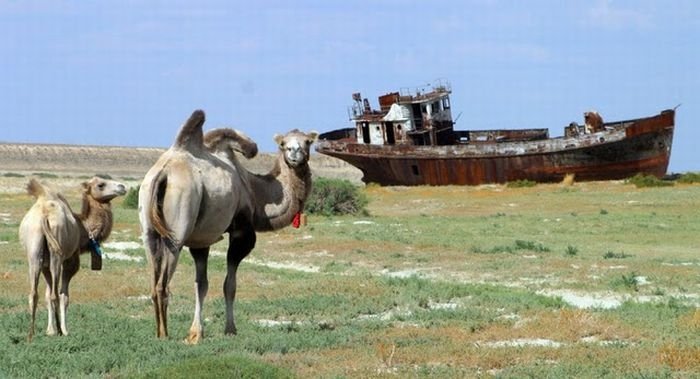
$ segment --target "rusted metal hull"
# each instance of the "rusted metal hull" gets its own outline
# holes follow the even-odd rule
[[[559,182],[568,174],[574,174],[577,181],[625,179],[639,173],[649,174],[660,177],[666,174],[671,152],[674,126],[675,110],[666,110],[655,116],[631,120],[606,123],[604,131],[592,134],[573,137],[561,137],[532,141],[473,143],[441,146],[377,145],[353,142],[346,138],[322,140],[317,146],[318,152],[341,159],[360,169],[364,173],[363,182],[384,185],[475,185],[489,183],[502,183],[518,180],[530,180],[540,182]]]

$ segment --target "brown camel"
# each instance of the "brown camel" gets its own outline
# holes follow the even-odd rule
[[[233,310],[236,288],[236,274],[239,264],[255,246],[256,231],[267,231],[285,227],[301,209],[310,189],[310,172],[308,166],[309,149],[318,134],[293,131],[283,137],[276,136],[282,155],[268,176],[251,174],[240,165],[234,151],[251,158],[257,151],[256,143],[232,129],[220,129],[209,132],[205,138],[202,129],[205,118],[203,111],[195,111],[180,131],[173,146],[166,151],[146,175],[140,188],[139,199],[139,212],[145,247],[153,269],[152,292],[156,321],[156,335],[161,338],[167,337],[167,309],[169,294],[169,283],[174,273],[182,246],[188,246],[195,263],[195,311],[187,342],[198,343],[203,336],[202,305],[208,290],[207,265],[210,246],[220,240],[225,232],[229,234],[229,245],[227,255],[227,273],[224,283],[226,310],[225,334],[236,334]]]
[[[44,186],[32,178],[27,187],[28,193],[38,199],[20,223],[19,238],[27,254],[29,265],[29,273],[30,289],[29,302],[31,318],[28,340],[32,340],[34,334],[36,310],[38,297],[37,290],[40,272],[43,274],[47,285],[45,295],[48,311],[48,320],[47,335],[68,334],[66,326],[66,313],[69,302],[69,282],[80,268],[79,254],[93,249],[108,237],[112,228],[111,199],[126,193],[126,188],[123,184],[110,180],[94,177],[90,181],[82,183],[82,209],[80,214],[73,213],[68,203],[62,195]],[[55,329],[58,322],[60,330]]]

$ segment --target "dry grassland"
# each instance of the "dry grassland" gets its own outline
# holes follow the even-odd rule
[[[500,185],[469,187],[364,187],[370,201],[368,217],[310,217],[307,227],[260,234],[255,250],[239,270],[239,337],[223,337],[223,303],[220,289],[225,270],[225,243],[213,246],[210,261],[210,289],[205,308],[206,338],[203,349],[245,352],[256,359],[286,369],[301,377],[545,377],[694,377],[700,369],[700,256],[700,185],[679,185],[669,188],[639,189],[618,181],[512,188]],[[136,211],[124,209],[115,201],[115,225],[103,272],[90,272],[87,258],[73,282],[69,323],[79,339],[92,322],[89,314],[78,316],[80,308],[94,306],[134,323],[132,341],[173,352],[172,365],[184,356],[197,360],[196,348],[166,344],[151,337],[154,322],[149,297],[149,271],[140,246]],[[26,262],[17,242],[16,227],[32,201],[21,191],[29,177],[0,177],[0,317],[6,327],[3,338],[14,341],[4,353],[17,354],[33,349],[22,341],[26,309]],[[59,173],[59,177],[41,179],[63,189],[70,199],[78,200],[76,189],[82,175],[105,173],[136,186],[147,166],[120,171],[117,164],[75,169],[67,163],[60,170],[40,167],[5,169],[0,161],[0,173]],[[193,260],[184,252],[172,285],[171,334],[175,340],[185,336],[193,308]],[[325,160],[315,166],[315,175],[341,177],[358,174],[340,163]],[[100,376],[131,376],[137,370],[126,363],[117,363],[111,368],[82,369]],[[105,349],[128,350],[134,346],[111,346]],[[50,337],[38,336],[40,343],[51,344]]]

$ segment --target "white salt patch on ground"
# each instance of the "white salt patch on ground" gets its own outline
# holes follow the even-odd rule
[[[428,308],[432,310],[453,310],[458,308],[459,304],[453,302],[441,303],[436,303],[432,301],[428,303]]]
[[[372,225],[376,224],[375,222],[371,221],[363,220],[359,220],[361,221],[356,221],[352,223],[355,225]]]
[[[244,261],[251,264],[258,265],[278,269],[286,269],[290,270],[306,272],[311,273],[316,273],[320,272],[320,267],[312,265],[295,263],[296,262],[281,262],[265,261],[261,261],[254,259],[248,259]]]
[[[663,266],[692,266],[696,264],[692,262],[682,262],[680,263],[662,263]]]
[[[538,346],[541,347],[553,347],[557,348],[562,346],[563,344],[558,342],[547,339],[537,338],[539,339],[520,339],[486,342],[479,343],[477,344],[493,348],[510,347]]]
[[[412,315],[412,312],[404,309],[397,308],[395,309],[388,310],[379,314],[365,314],[357,316],[357,320],[363,321],[370,320],[390,321],[391,320],[398,316],[403,317],[408,317]]]
[[[122,252],[122,251],[127,250],[139,249],[143,246],[140,243],[131,241],[121,242],[116,241],[114,242],[108,242],[103,245],[104,255],[105,259],[109,260],[132,261],[136,262],[140,262],[144,260],[144,258],[139,256],[131,256]]]
[[[595,294],[579,294],[572,291],[560,290],[550,290],[548,291],[538,291],[537,293],[542,295],[556,297],[561,297],[564,302],[577,308],[586,309],[592,308],[611,309],[619,307],[622,304],[623,300],[622,296]]]
[[[144,301],[148,300],[149,302],[151,299],[151,297],[147,295],[140,295],[138,296],[130,296],[126,298],[129,300],[133,300]]]
[[[108,253],[104,252],[104,258],[108,260],[112,260],[129,261],[139,262],[143,261],[144,258],[131,256],[124,253],[118,252],[112,252]]]
[[[399,271],[391,271],[387,269],[384,269],[380,271],[381,276],[382,275],[394,278],[403,278],[401,279],[409,278],[414,276],[421,277],[426,277],[426,275],[418,270],[414,269],[405,270]]]
[[[221,257],[226,257],[226,252],[224,252],[217,250],[211,250],[210,252],[210,256]]]
[[[254,321],[259,325],[265,327],[273,327],[290,325],[294,322],[286,320],[277,320],[261,319]]]
[[[103,244],[103,247],[108,249],[121,250],[121,251],[131,249],[138,249],[142,247],[142,244],[138,242],[128,241],[130,242],[108,242]]]

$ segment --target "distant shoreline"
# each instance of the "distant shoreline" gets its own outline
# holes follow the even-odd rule
[[[32,143],[21,143],[0,142],[0,172],[21,172],[25,173],[48,172],[73,173],[88,175],[101,174],[136,176],[141,178],[167,148],[147,147],[137,147]],[[315,153],[311,157],[310,166],[314,175],[326,177],[345,178],[357,184],[361,183],[362,174],[359,170],[340,160]],[[272,153],[260,153],[254,159],[248,160],[241,157],[241,161],[246,168],[257,173],[267,172],[273,165],[276,154]]]

